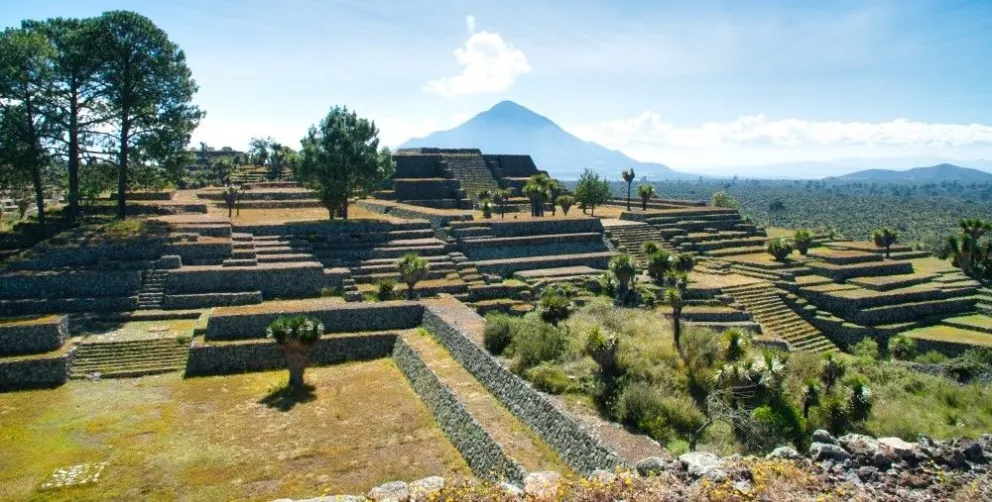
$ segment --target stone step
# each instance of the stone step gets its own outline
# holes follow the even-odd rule
[[[222,267],[231,267],[254,266],[258,265],[258,259],[225,259],[222,263]]]
[[[314,261],[314,257],[312,254],[304,253],[287,253],[285,254],[268,254],[258,255],[257,258],[258,263],[273,263],[296,262]]]

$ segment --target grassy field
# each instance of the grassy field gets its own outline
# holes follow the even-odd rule
[[[992,347],[992,336],[986,333],[949,326],[943,325],[934,325],[908,331],[902,334],[911,338],[915,338],[927,340],[943,341],[962,344],[973,345],[979,347]]]
[[[310,369],[306,380],[315,387],[311,394],[296,400],[284,400],[285,371],[182,380],[178,374],[132,380],[73,381],[57,389],[3,394],[0,403],[0,500],[269,500],[282,497],[306,498],[326,493],[360,493],[389,480],[412,480],[431,475],[457,476],[470,474],[467,465],[436,425],[432,417],[390,359]],[[91,462],[108,462],[99,484],[47,493],[36,490],[53,469]]]

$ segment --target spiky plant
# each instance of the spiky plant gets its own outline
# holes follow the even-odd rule
[[[786,239],[780,237],[769,240],[766,245],[767,252],[772,255],[775,261],[783,262],[786,261],[793,250],[792,244]]]
[[[288,317],[280,317],[271,323],[266,332],[267,337],[274,339],[281,349],[286,359],[290,375],[289,384],[294,387],[301,387],[305,385],[304,378],[304,373],[309,361],[309,349],[323,335],[324,327],[320,321],[303,315]]]
[[[796,248],[802,256],[806,256],[809,249],[813,242],[812,235],[807,229],[800,229],[795,232],[793,241]]]
[[[645,211],[647,210],[647,204],[650,199],[656,195],[656,190],[654,185],[643,184],[638,187],[638,194],[641,200],[642,206],[642,210]]]
[[[414,297],[414,288],[417,282],[423,279],[427,276],[429,269],[428,262],[414,253],[406,253],[397,263],[401,280],[408,286],[408,299],[412,300]]]
[[[632,184],[636,176],[633,168],[626,170],[622,171],[622,178],[627,184],[627,210],[630,211],[631,209],[631,192]]]
[[[873,231],[873,240],[876,246],[880,248],[885,248],[887,258],[890,257],[890,252],[891,246],[897,242],[899,234],[897,231],[887,227]]]

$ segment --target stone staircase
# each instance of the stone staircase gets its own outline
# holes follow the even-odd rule
[[[253,242],[257,263],[278,263],[293,262],[316,261],[310,243],[292,236],[278,235],[270,236],[255,236]]]
[[[642,246],[648,242],[657,242],[661,248],[672,252],[676,251],[669,242],[663,239],[658,231],[652,226],[645,224],[634,224],[630,225],[617,225],[606,227],[610,240],[618,249],[631,255],[640,266],[645,266],[647,262],[647,256],[642,250]]]
[[[102,378],[129,378],[178,371],[185,368],[189,345],[188,338],[166,338],[109,342],[82,343],[77,347],[75,359],[69,377],[79,379],[96,373]]]
[[[141,310],[153,310],[162,308],[165,292],[165,287],[168,274],[167,270],[146,270],[142,272],[142,288],[138,295],[137,309]]]
[[[789,342],[793,349],[818,353],[838,350],[837,346],[828,338],[789,307],[782,299],[773,285],[767,282],[759,282],[751,284],[723,288],[724,293],[728,294],[737,302],[747,308],[754,318],[761,326],[764,334],[779,337]]]
[[[465,191],[466,197],[474,201],[478,200],[478,194],[483,190],[495,191],[499,189],[499,184],[481,156],[477,155],[451,155],[445,157],[444,163],[452,178],[459,180],[461,189]]]
[[[254,240],[254,236],[250,233],[232,233],[232,251],[231,256],[223,261],[223,266],[256,266],[258,262]]]

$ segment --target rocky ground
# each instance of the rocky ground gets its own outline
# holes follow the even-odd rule
[[[308,500],[314,502],[373,500],[382,501],[448,500],[497,501],[550,500],[600,501],[699,500],[757,500],[780,501],[812,500],[917,501],[992,501],[992,433],[977,440],[936,441],[921,436],[917,442],[907,442],[897,438],[874,438],[853,433],[837,438],[819,429],[812,436],[809,451],[804,455],[789,447],[780,447],[765,457],[737,456],[721,458],[706,452],[687,453],[677,458],[650,457],[638,462],[633,470],[613,472],[599,471],[588,478],[565,479],[553,472],[530,473],[521,487],[506,483],[481,483],[470,480],[446,480],[440,477],[428,478],[411,483],[393,482],[377,487],[365,495],[329,496]]]

